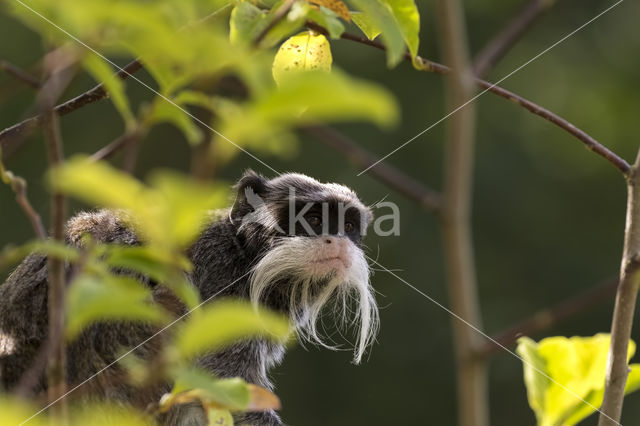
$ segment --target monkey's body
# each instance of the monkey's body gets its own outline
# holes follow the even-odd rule
[[[322,239],[295,236],[290,240],[277,239],[262,220],[254,223],[241,222],[245,215],[256,211],[255,206],[248,205],[245,198],[241,197],[228,216],[209,224],[187,253],[193,265],[189,280],[198,288],[202,300],[233,296],[252,300],[256,276],[264,276],[266,271],[283,269],[277,262],[267,263],[269,252],[276,248],[286,248],[294,240],[307,245]],[[137,348],[157,331],[149,325],[127,322],[94,323],[67,347],[67,382],[72,387],[101,372],[76,391],[83,394],[95,395],[144,407],[159,400],[160,396],[169,390],[168,384],[143,392],[125,383],[121,378],[122,370],[116,365],[101,371],[115,360],[121,350],[137,347],[134,353],[142,359],[152,359],[162,338],[160,334]],[[33,254],[24,260],[0,288],[0,386],[8,390],[14,389],[36,360],[47,338],[47,296],[48,292],[47,261],[43,255]],[[317,277],[319,273],[314,269],[314,278],[305,280],[306,288],[290,277],[291,271],[274,274],[268,283],[260,282],[260,292],[267,285],[274,287],[255,296],[270,308],[288,313],[301,333],[307,326],[312,340],[318,340],[314,324],[318,311],[332,294],[335,286],[321,291],[324,296],[309,313],[306,306],[294,307],[297,296],[292,292],[307,291],[303,297],[316,296],[308,287],[327,282],[350,282],[354,277],[345,273],[352,271],[351,258],[343,260],[353,244],[343,239],[326,238],[318,243],[341,243],[339,251],[327,256],[319,261],[320,267],[341,258],[344,265],[323,273],[321,280]],[[281,361],[285,352],[282,346],[259,339],[237,343],[221,351],[207,355],[200,360],[201,366],[221,377],[239,377],[269,389],[274,388],[267,375],[269,369]],[[79,246],[83,234],[89,231],[96,242],[135,245],[140,243],[133,231],[125,227],[114,212],[102,211],[95,213],[83,213],[68,222],[67,243]],[[169,412],[161,421],[168,425],[200,425],[206,423],[203,409],[194,405],[183,405]],[[152,289],[154,300],[178,314],[185,308],[163,287],[142,276],[142,281]],[[235,419],[240,424],[265,425],[281,425],[280,419],[274,411],[241,414]],[[241,193],[248,187],[266,197],[268,206],[278,201],[270,201],[263,186],[271,184],[274,193],[279,187],[250,172],[237,184]],[[44,374],[30,391],[41,392],[47,387]],[[371,322],[377,319],[368,317],[363,329],[369,339]],[[366,287],[356,289],[364,296]],[[364,309],[372,310],[375,306],[365,305]],[[73,272],[67,265],[67,276]],[[300,264],[310,263],[300,258]],[[305,248],[305,252],[318,251]]]

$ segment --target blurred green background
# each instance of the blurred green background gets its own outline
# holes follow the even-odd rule
[[[474,203],[474,234],[484,329],[491,335],[547,306],[580,292],[617,273],[622,247],[626,191],[622,177],[609,163],[587,151],[582,144],[549,123],[490,93],[477,99],[478,115]],[[351,353],[295,346],[272,375],[283,403],[282,417],[290,425],[393,425],[418,424],[451,425],[456,424],[455,375],[450,330],[451,316],[388,274],[377,270],[372,278],[381,308],[382,329],[367,361],[359,366],[350,365]],[[631,162],[639,145],[640,86],[638,79],[640,64],[640,4],[627,1],[503,82],[503,86],[562,115]],[[436,218],[366,174],[356,178],[358,171],[337,153],[302,134],[298,152],[289,159],[263,158],[277,169],[303,172],[324,181],[341,182],[355,189],[368,204],[386,197],[401,208],[401,235],[397,237],[367,237],[368,255],[447,306],[439,228]],[[338,127],[373,152],[382,156],[447,114],[442,103],[442,76],[414,71],[408,63],[387,70],[382,52],[345,41],[332,41],[334,64],[350,73],[382,84],[395,94],[402,107],[402,124],[387,133],[368,125],[349,124]],[[609,6],[614,1],[560,0],[529,32],[487,78],[495,82]],[[535,425],[534,413],[528,408],[520,361],[504,351],[492,359],[490,367],[491,425]],[[122,121],[109,101],[100,101],[61,119],[66,154],[91,153],[123,132]],[[391,157],[388,161],[433,188],[441,188],[443,128],[440,124]],[[179,131],[165,124],[154,129],[144,142],[136,172],[141,178],[154,167],[188,170],[191,150]],[[44,177],[46,157],[41,135],[35,134],[6,162],[9,169],[27,179],[33,206],[48,219],[48,200]],[[471,52],[477,51],[519,8],[523,1],[469,0],[465,3]],[[38,36],[0,10],[0,58],[31,70],[44,53]],[[0,72],[0,128],[4,128],[33,113],[33,93],[5,74]],[[535,337],[585,335],[609,331],[613,298]],[[8,187],[0,185],[0,247],[32,239],[32,230]],[[420,55],[438,61],[434,2],[417,0],[422,18]],[[248,167],[270,175],[261,165],[242,154],[218,172],[217,178],[232,182]],[[640,420],[640,392],[626,398],[622,424],[637,424]],[[87,76],[78,76],[63,98],[83,92],[94,84]],[[131,80],[126,84],[133,101],[142,102],[151,94]],[[637,323],[632,336],[640,342],[640,327]],[[583,424],[596,424],[594,415]]]

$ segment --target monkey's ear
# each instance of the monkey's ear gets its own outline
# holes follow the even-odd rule
[[[247,169],[242,176],[235,185],[234,188],[237,190],[238,194],[244,196],[246,188],[251,188],[255,194],[259,195],[264,193],[267,188],[267,179],[261,175],[257,173],[251,169]]]
[[[232,215],[236,217],[239,216],[243,216],[252,211],[257,207],[255,204],[260,202],[260,197],[266,193],[268,188],[268,182],[266,178],[250,169],[248,169],[234,186],[237,192],[236,199],[232,208]]]

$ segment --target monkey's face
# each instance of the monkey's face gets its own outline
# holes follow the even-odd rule
[[[366,347],[373,339],[377,330],[378,314],[372,287],[369,283],[369,268],[361,246],[362,238],[371,219],[371,213],[351,190],[341,185],[321,183],[304,175],[286,174],[269,181],[254,174],[248,174],[238,184],[240,203],[234,206],[235,218],[243,220],[238,230],[247,234],[264,246],[262,254],[253,271],[250,290],[252,302],[269,304],[269,300],[283,302],[301,338],[326,346],[317,332],[316,323],[323,308],[331,302],[340,306],[339,315],[345,320],[348,313],[354,314],[353,322],[359,325],[355,361],[359,362]]]

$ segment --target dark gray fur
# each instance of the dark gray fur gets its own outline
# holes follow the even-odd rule
[[[243,217],[252,210],[245,197],[245,189],[250,188],[278,212],[289,195],[289,186],[294,185],[302,197],[312,200],[323,187],[310,187],[308,182],[294,175],[285,175],[270,181],[250,171],[236,185],[238,195],[233,207],[224,218],[210,223],[187,253],[195,268],[190,277],[204,300],[214,297],[231,296],[249,298],[249,276],[242,278],[280,236],[258,224],[249,224],[239,228]],[[16,351],[8,356],[0,356],[0,389],[12,390],[25,372],[31,367],[47,337],[47,297],[48,291],[46,257],[33,253],[23,261],[0,288],[0,331],[8,334],[16,340]],[[154,328],[143,324],[125,322],[93,324],[68,346],[67,382],[73,387],[115,360],[120,350],[136,346],[155,332]],[[206,356],[200,361],[202,366],[221,377],[241,377],[247,381],[273,390],[273,386],[267,375],[269,369],[281,361],[285,351],[282,346],[260,340],[253,340],[236,344],[220,352]],[[121,378],[122,370],[115,364],[76,391],[84,395],[94,395],[133,404],[143,408],[151,402],[157,402],[161,395],[169,389],[166,385],[142,392],[125,383]],[[82,216],[80,220],[71,221],[68,230],[68,244],[80,245],[79,235],[88,230],[96,241],[133,245],[140,244],[136,235],[120,221],[115,213],[106,210]],[[204,412],[198,405],[185,405],[168,413],[161,421],[167,425],[200,425],[205,423]],[[282,425],[278,415],[274,411],[242,414],[236,417],[237,424],[266,425]],[[152,288],[154,299],[176,311],[182,310],[165,288],[142,277],[143,281]],[[161,334],[135,351],[136,355],[144,359],[151,359],[161,343]],[[286,313],[288,296],[285,291],[277,294],[270,294],[267,301],[269,307]],[[40,393],[48,387],[43,374],[32,392]],[[239,280],[227,290],[219,291],[235,280]]]

